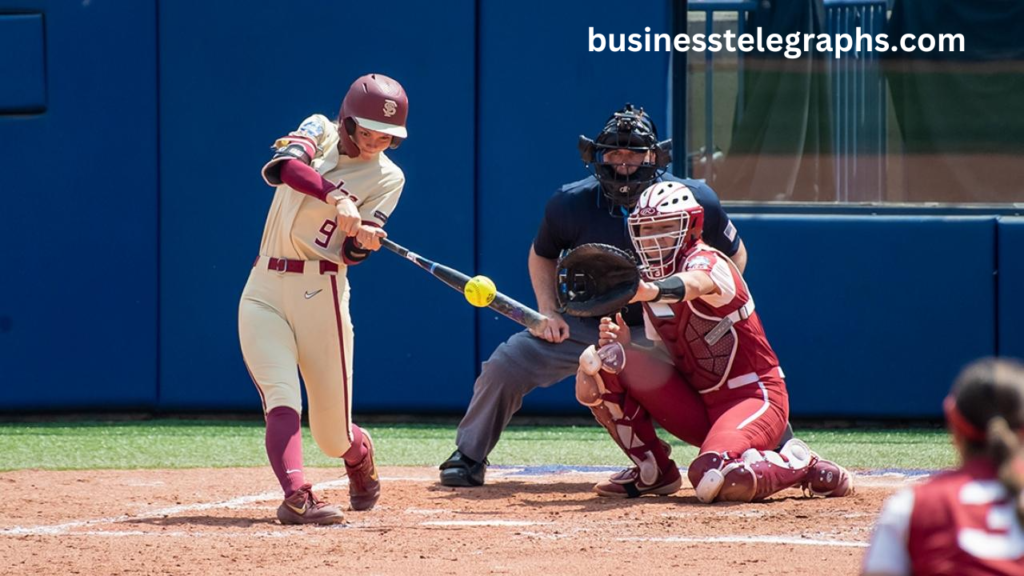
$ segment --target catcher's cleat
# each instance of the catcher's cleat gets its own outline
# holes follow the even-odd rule
[[[439,466],[440,472],[440,483],[445,486],[456,487],[471,487],[484,485],[486,470],[489,463],[487,459],[478,462],[468,457],[456,450],[449,458]]]
[[[366,455],[358,464],[351,466],[346,462],[345,466],[349,481],[350,502],[352,510],[361,511],[372,509],[380,497],[380,484],[374,458],[374,449],[371,437],[367,431],[363,429],[363,441],[366,448]]]
[[[328,504],[315,495],[310,484],[306,484],[282,502],[277,511],[277,516],[280,522],[285,525],[315,524],[320,525],[340,524],[345,522],[342,510],[336,506]]]
[[[853,475],[843,467],[831,461],[819,459],[812,467],[808,475],[800,485],[807,496],[835,497],[843,497],[854,493]]]
[[[665,470],[660,471],[659,478],[653,483],[648,485],[641,481],[639,467],[634,467],[623,470],[613,475],[609,479],[594,486],[593,491],[601,496],[617,498],[634,498],[645,495],[670,495],[679,491],[682,483],[681,476],[677,467],[674,462],[670,461],[671,465]]]

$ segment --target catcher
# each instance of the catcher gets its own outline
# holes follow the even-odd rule
[[[814,495],[840,497],[852,492],[852,476],[841,466],[820,458],[798,439],[790,439],[777,449],[786,429],[789,409],[787,392],[779,362],[767,340],[747,285],[731,259],[702,242],[703,210],[686,184],[664,181],[645,190],[627,221],[632,242],[641,261],[636,283],[620,278],[611,294],[591,287],[600,278],[618,276],[637,265],[627,256],[596,259],[568,254],[562,263],[566,288],[560,294],[570,315],[604,314],[628,302],[643,302],[646,336],[657,344],[653,351],[633,347],[621,316],[601,318],[599,348],[591,346],[581,356],[577,379],[577,399],[589,408],[635,465],[594,486],[596,493],[609,497],[635,497],[647,494],[668,495],[680,490],[681,476],[665,445],[657,439],[652,419],[678,438],[700,447],[700,454],[689,466],[688,476],[700,502],[761,500],[785,488],[799,485]],[[593,261],[601,263],[599,269],[588,268]],[[618,262],[613,270],[608,259]]]

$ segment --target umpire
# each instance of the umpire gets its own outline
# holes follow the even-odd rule
[[[691,189],[705,211],[704,242],[730,256],[742,272],[746,263],[746,249],[713,191],[701,181],[678,179],[664,172],[670,161],[670,141],[659,142],[656,125],[644,111],[629,104],[611,116],[595,140],[581,136],[579,145],[582,160],[593,169],[593,176],[560,187],[548,202],[527,263],[540,314],[549,319],[535,330],[519,332],[500,345],[482,366],[468,410],[459,425],[456,440],[457,449],[440,467],[440,482],[446,486],[483,486],[489,456],[514,413],[520,409],[524,396],[537,387],[548,387],[574,374],[585,345],[566,339],[597,343],[599,318],[561,317],[556,300],[556,263],[561,252],[588,243],[609,244],[634,253],[625,219],[643,191],[654,182],[668,180],[681,182]],[[642,308],[638,303],[628,307],[624,316],[635,340],[643,338]]]

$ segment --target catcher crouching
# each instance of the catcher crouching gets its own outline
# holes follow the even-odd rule
[[[799,439],[784,439],[789,415],[788,393],[778,360],[767,339],[751,295],[737,267],[724,254],[702,243],[703,210],[687,187],[677,182],[660,182],[646,189],[628,218],[629,234],[641,261],[637,264],[628,254],[605,250],[594,258],[595,246],[579,248],[585,252],[568,254],[559,264],[559,297],[568,314],[580,316],[605,316],[629,302],[643,302],[646,335],[657,344],[653,350],[633,346],[621,316],[602,318],[598,346],[591,346],[581,355],[576,387],[577,396],[635,465],[594,486],[600,496],[630,498],[647,494],[666,495],[678,492],[683,481],[668,448],[656,435],[654,422],[687,443],[701,447],[698,457],[689,465],[688,478],[701,502],[762,500],[786,488],[799,486],[809,495],[840,497],[853,493],[853,477],[844,467],[820,457]]]

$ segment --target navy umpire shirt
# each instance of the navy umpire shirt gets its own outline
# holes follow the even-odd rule
[[[588,243],[600,243],[612,245],[636,255],[629,233],[627,221],[628,210],[622,207],[610,207],[608,199],[602,194],[600,184],[594,175],[585,179],[564,185],[552,195],[547,204],[544,217],[533,243],[534,251],[543,258],[557,260],[563,251]],[[688,187],[704,210],[703,242],[731,257],[739,250],[740,238],[724,210],[715,192],[703,182],[690,179],[680,179],[668,173],[656,180],[679,182]],[[627,308],[624,318],[630,326],[642,325],[642,306],[634,303]]]

